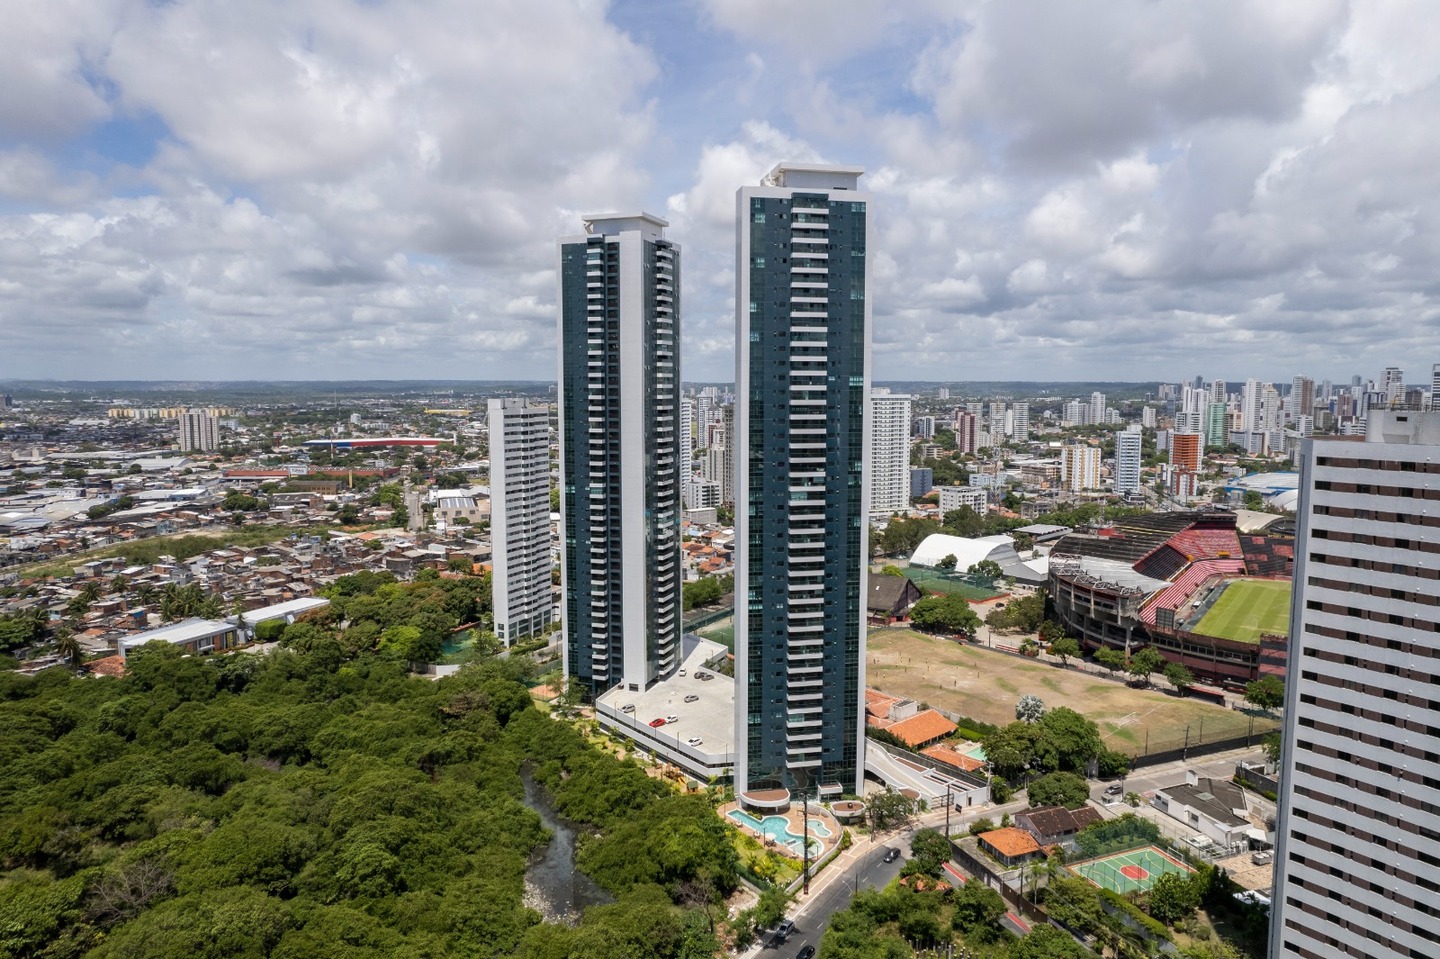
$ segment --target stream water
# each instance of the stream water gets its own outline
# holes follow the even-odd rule
[[[526,766],[521,771],[526,804],[540,816],[542,823],[552,834],[551,842],[534,856],[526,872],[524,904],[540,912],[546,921],[575,924],[586,907],[614,902],[613,897],[587,876],[577,870],[575,864],[575,830],[556,813],[544,788],[534,781],[530,768]]]

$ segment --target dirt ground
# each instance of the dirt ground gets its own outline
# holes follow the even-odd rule
[[[883,628],[870,631],[867,661],[867,684],[874,688],[997,725],[1013,722],[1016,701],[1029,692],[1041,697],[1048,709],[1066,705],[1096,722],[1109,748],[1133,755],[1171,747],[1184,743],[1188,726],[1191,743],[1245,734],[1251,720],[1248,714],[1158,690],[1135,688],[1079,666],[1073,658],[1068,669],[1047,661],[1026,658],[918,633],[906,628]],[[1018,644],[1018,637],[998,640]]]

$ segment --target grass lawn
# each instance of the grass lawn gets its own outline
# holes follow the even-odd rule
[[[1002,595],[999,591],[977,586],[922,567],[911,567],[905,570],[906,574],[922,591],[958,595],[968,600],[983,601]]]
[[[1246,734],[1252,718],[1247,714],[1161,691],[1135,688],[1074,667],[1069,669],[968,644],[960,644],[902,628],[876,628],[869,633],[866,682],[874,688],[999,726],[1013,721],[1016,701],[1029,692],[1039,696],[1048,708],[1067,706],[1095,722],[1109,748],[1131,755],[1181,746],[1188,737],[1191,744]],[[1275,727],[1273,720],[1254,719],[1255,736]]]
[[[733,618],[728,618],[694,631],[698,635],[705,639],[720,643],[725,646],[733,652],[734,648],[734,629]]]
[[[1215,603],[1193,630],[1199,634],[1250,643],[1258,643],[1262,634],[1288,635],[1291,588],[1288,581],[1256,580],[1239,580],[1229,584]]]

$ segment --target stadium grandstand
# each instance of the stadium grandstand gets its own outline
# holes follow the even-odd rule
[[[1293,539],[1271,533],[1239,533],[1234,512],[1218,510],[1148,514],[1120,519],[1107,527],[1070,533],[1055,542],[1050,557],[1048,585],[1058,619],[1089,653],[1107,645],[1129,653],[1150,644],[1169,661],[1182,663],[1202,680],[1235,687],[1266,673],[1283,672],[1291,574],[1293,567]]]

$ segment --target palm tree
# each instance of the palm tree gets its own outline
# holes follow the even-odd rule
[[[83,653],[83,649],[75,633],[68,627],[62,626],[56,629],[54,640],[57,654],[74,664],[79,665]]]

